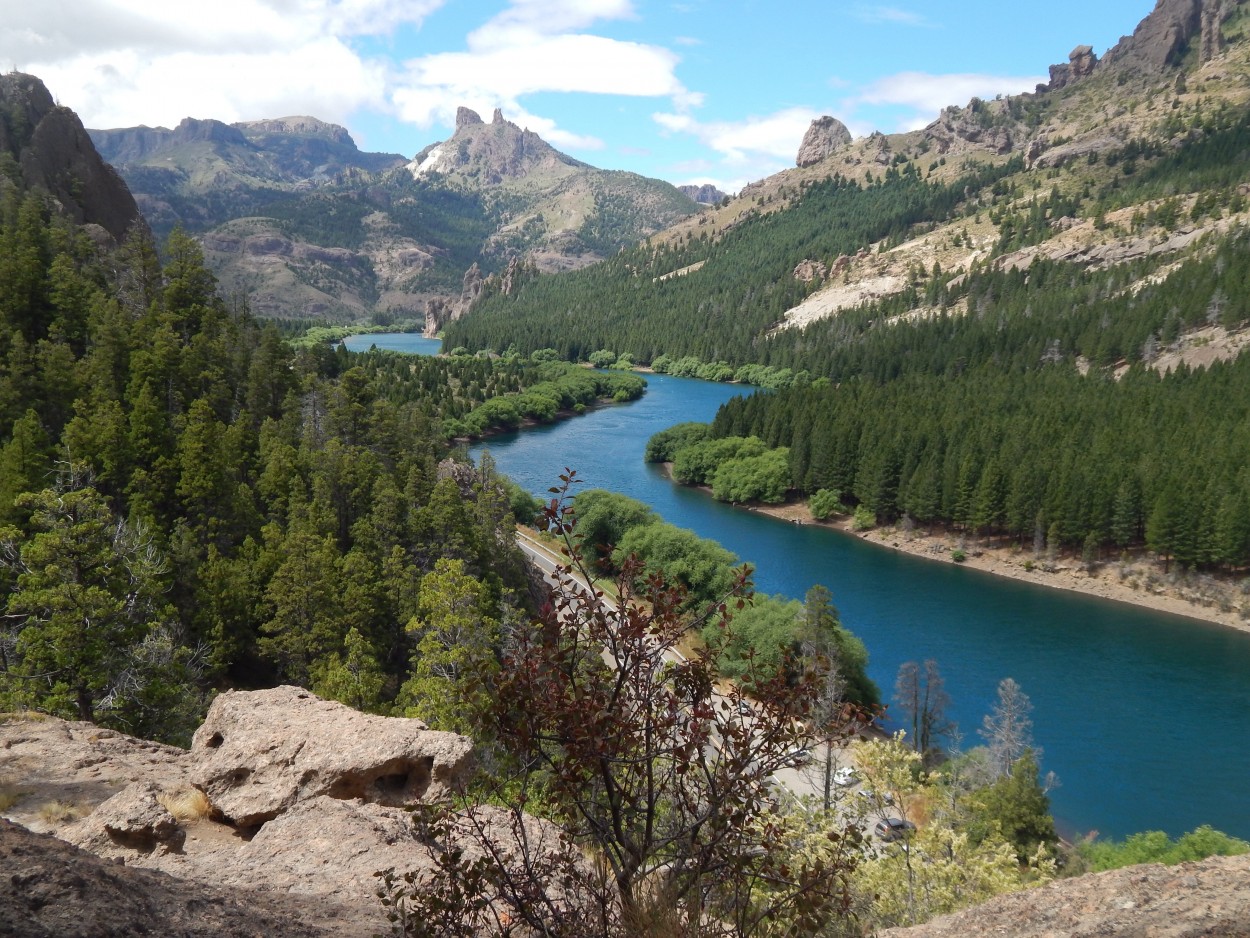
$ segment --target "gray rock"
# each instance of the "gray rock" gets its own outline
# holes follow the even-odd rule
[[[97,224],[119,242],[132,227],[145,226],[134,198],[117,172],[102,159],[77,115],[69,108],[57,106],[48,90],[37,77],[17,72],[0,75],[0,107],[8,116],[8,120],[0,123],[0,152],[6,152],[15,159],[27,186],[44,190],[55,199],[63,213],[78,224]]]
[[[238,827],[254,827],[273,819],[299,802],[324,795],[343,800],[358,799],[396,807],[444,797],[466,780],[471,761],[472,740],[456,734],[431,731],[419,720],[371,716],[320,698],[300,688],[285,686],[266,691],[225,693],[216,698],[193,740],[189,759],[195,764],[189,780],[209,797],[214,809]]]
[[[1107,66],[1114,64],[1133,66],[1152,72],[1158,72],[1177,65],[1194,39],[1200,40],[1200,59],[1205,62],[1222,48],[1222,41],[1216,37],[1220,25],[1231,10],[1224,0],[1157,0],[1154,10],[1141,21],[1131,36],[1124,37],[1104,55],[1103,64]]]
[[[174,817],[157,799],[162,789],[150,782],[136,782],[99,806],[86,818],[61,831],[62,838],[100,856],[126,855],[130,851],[149,853],[158,850],[167,852],[180,850],[185,840],[185,832]]]
[[[801,167],[813,165],[852,142],[852,137],[845,125],[834,117],[826,115],[813,120],[803,139],[796,158],[796,166]]]
[[[678,190],[695,202],[706,205],[714,205],[726,198],[728,195],[711,184],[697,185],[678,185]]]

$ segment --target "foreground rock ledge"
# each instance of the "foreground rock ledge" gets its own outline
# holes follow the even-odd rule
[[[473,741],[457,734],[433,731],[419,720],[371,716],[318,697],[298,687],[284,686],[265,691],[224,693],[214,701],[201,728],[195,733],[189,758],[195,764],[189,781],[208,796],[216,813],[239,827],[254,827],[271,820],[297,803],[320,796],[397,806],[443,798],[468,778]]]
[[[1054,882],[1044,887],[999,897],[977,907],[933,920],[927,924],[881,932],[877,938],[968,938],[975,935],[990,938],[1244,938],[1250,934],[1250,856],[1220,857],[1172,866],[1150,864]]]

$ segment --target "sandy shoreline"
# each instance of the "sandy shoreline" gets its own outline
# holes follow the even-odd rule
[[[1238,608],[1250,610],[1250,596],[1235,582],[1203,577],[1184,578],[1163,576],[1162,567],[1140,555],[1125,565],[1116,560],[1103,563],[1091,573],[1087,573],[1077,557],[1057,557],[1049,571],[1042,569],[1043,564],[1031,563],[1032,569],[1026,569],[1025,564],[1034,560],[1033,551],[987,544],[984,540],[938,530],[931,536],[918,529],[908,533],[896,527],[883,527],[864,532],[853,532],[849,518],[826,522],[814,521],[805,501],[780,505],[759,505],[746,508],[790,523],[818,524],[887,549],[898,550],[933,562],[954,563],[951,552],[962,543],[967,557],[961,565],[1037,585],[1067,590],[1214,623],[1250,633],[1250,619],[1243,618]]]

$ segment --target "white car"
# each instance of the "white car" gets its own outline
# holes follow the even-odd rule
[[[858,780],[858,776],[852,767],[846,766],[837,770],[833,776],[833,782],[840,787],[849,787],[855,784]]]

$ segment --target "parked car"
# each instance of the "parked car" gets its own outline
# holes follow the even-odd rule
[[[903,819],[891,817],[878,821],[874,828],[874,832],[882,841],[891,842],[909,837],[916,829],[915,825],[911,822]]]
[[[858,775],[852,767],[845,766],[838,769],[833,776],[833,782],[840,787],[849,787],[855,784],[858,780]]]
[[[811,759],[811,753],[805,748],[796,748],[787,753],[785,760],[786,764],[796,767],[807,764]]]

